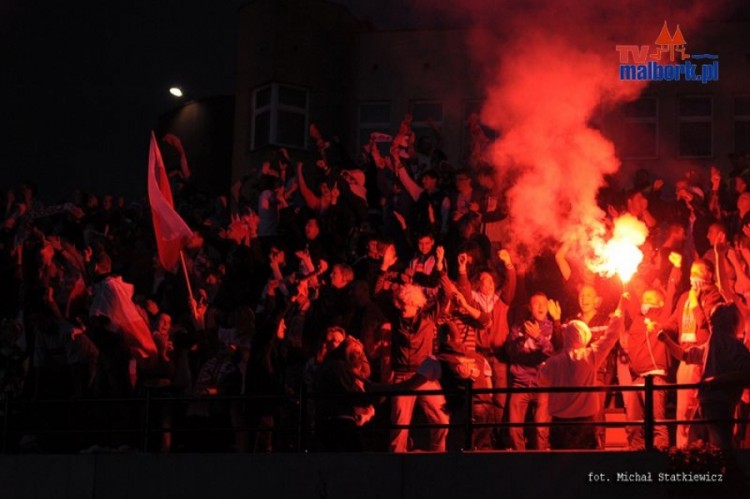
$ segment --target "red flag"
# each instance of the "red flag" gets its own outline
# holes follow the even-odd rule
[[[148,175],[148,194],[151,207],[153,223],[161,266],[170,271],[174,271],[180,256],[180,252],[192,237],[192,231],[174,209],[171,190],[161,154],[156,141],[155,135],[152,130],[149,154]]]
[[[114,277],[110,276],[95,285],[89,313],[90,317],[104,316],[109,319],[106,328],[113,332],[118,332],[122,334],[126,345],[141,358],[154,357],[157,353],[157,348],[146,320],[132,300],[133,292],[133,285],[123,281],[120,276]]]

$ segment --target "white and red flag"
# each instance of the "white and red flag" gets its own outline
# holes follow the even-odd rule
[[[168,177],[165,169],[164,164],[155,136],[152,130],[149,154],[148,173],[148,193],[160,263],[167,271],[175,271],[177,264],[180,259],[180,252],[188,243],[192,237],[193,232],[174,209],[172,195]]]

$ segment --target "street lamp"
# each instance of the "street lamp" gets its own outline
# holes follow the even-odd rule
[[[182,92],[181,88],[177,87],[172,87],[169,89],[169,93],[174,96],[179,98],[183,96],[183,92]]]

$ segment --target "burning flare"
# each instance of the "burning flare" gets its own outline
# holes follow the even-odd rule
[[[645,224],[632,215],[626,214],[615,219],[612,236],[607,242],[600,235],[592,238],[591,247],[595,257],[587,259],[586,266],[592,271],[607,277],[617,274],[623,283],[627,283],[632,277],[643,259],[643,254],[639,248],[646,241],[648,230]]]

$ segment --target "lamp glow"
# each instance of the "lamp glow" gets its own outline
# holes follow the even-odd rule
[[[182,90],[178,87],[171,87],[169,90],[170,94],[176,97],[181,97],[184,95],[183,94]]]

